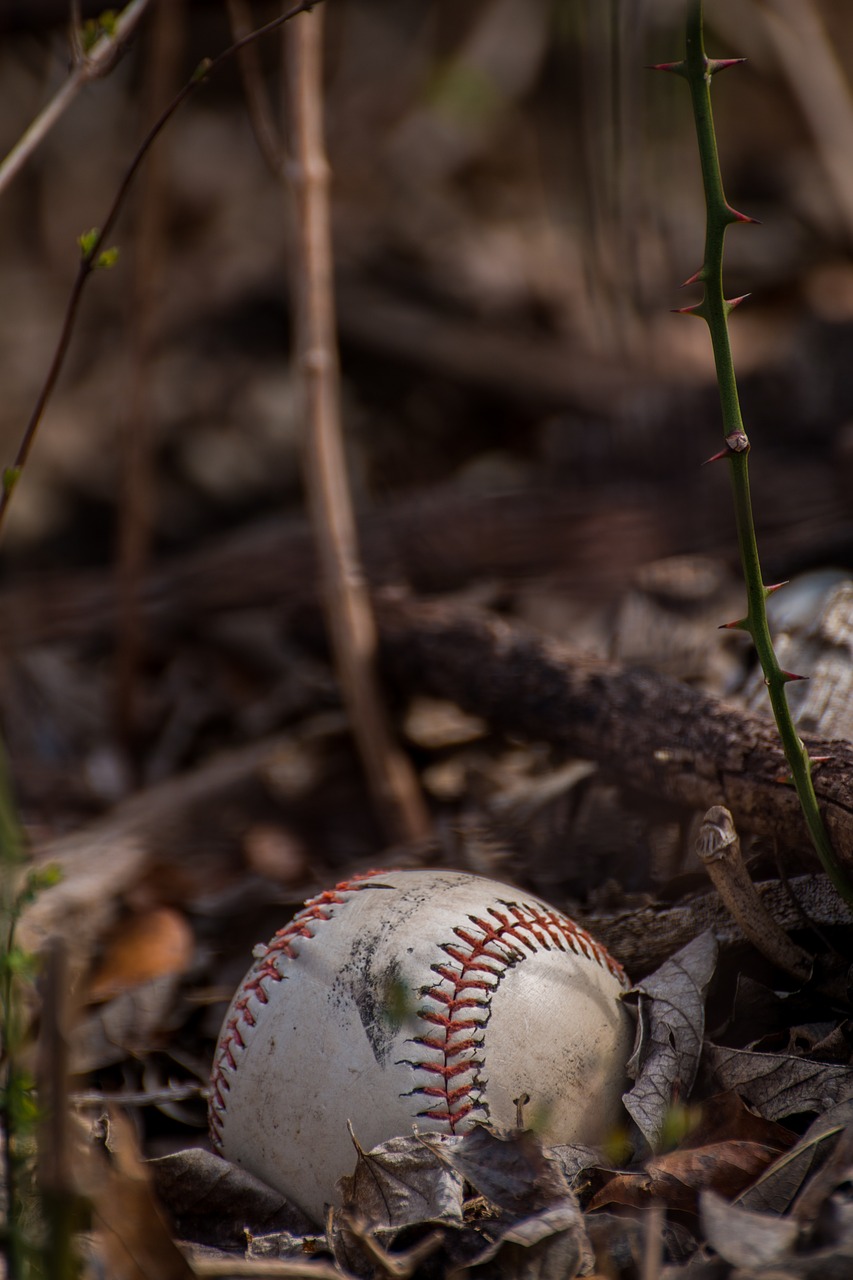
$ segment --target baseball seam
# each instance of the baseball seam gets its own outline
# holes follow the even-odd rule
[[[459,942],[439,945],[452,963],[431,966],[440,982],[421,991],[425,1002],[418,1010],[419,1016],[431,1030],[412,1041],[434,1057],[402,1060],[416,1070],[428,1073],[429,1083],[414,1087],[407,1096],[421,1095],[426,1105],[417,1116],[445,1123],[452,1134],[463,1120],[489,1120],[489,1109],[485,1094],[483,1046],[494,994],[509,970],[539,950],[569,950],[605,967],[625,986],[624,971],[602,946],[566,916],[534,906],[502,900],[499,907],[488,908],[488,918],[468,916],[471,928],[459,926],[452,930]]]
[[[450,961],[431,966],[439,981],[422,989],[418,1015],[428,1030],[409,1041],[423,1052],[403,1062],[427,1074],[428,1083],[414,1087],[407,1096],[421,1095],[424,1105],[417,1117],[444,1122],[452,1134],[463,1119],[489,1117],[484,1088],[482,1046],[493,994],[511,968],[539,950],[569,950],[604,967],[624,985],[628,985],[622,967],[587,932],[561,913],[502,900],[499,907],[488,908],[489,919],[468,915],[468,925],[453,928],[456,941],[438,945]],[[333,917],[332,908],[345,905],[351,894],[372,886],[381,872],[373,871],[349,879],[310,900],[261,952],[242,984],[222,1032],[211,1073],[209,1104],[209,1127],[214,1148],[222,1150],[224,1118],[230,1084],[225,1069],[238,1070],[239,1056],[257,1022],[251,1001],[264,1005],[270,1000],[264,984],[285,979],[287,963],[298,959],[298,939],[312,938],[319,927]]]

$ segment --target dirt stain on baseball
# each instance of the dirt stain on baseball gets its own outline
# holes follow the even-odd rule
[[[414,1001],[402,974],[400,962],[394,959],[379,971],[374,970],[375,947],[365,939],[355,945],[346,969],[346,984],[377,1062],[383,1066],[387,1064],[395,1038],[404,1022],[414,1012]]]

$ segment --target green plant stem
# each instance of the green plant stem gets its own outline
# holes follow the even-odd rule
[[[723,286],[723,257],[726,228],[735,222],[752,221],[733,210],[725,198],[717,149],[710,94],[711,76],[728,64],[709,61],[704,48],[702,0],[692,0],[687,18],[686,60],[669,68],[686,78],[690,88],[706,205],[706,232],[703,265],[693,280],[704,283],[703,301],[690,311],[706,319],[713,348],[732,486],[739,546],[748,604],[746,617],[737,625],[751,635],[764,676],[783,749],[815,849],[836,890],[847,901],[853,903],[853,887],[837,862],[822,818],[814,788],[808,753],[796,730],[787,701],[786,686],[794,677],[780,668],[772,643],[765,605],[771,590],[764,585],[755,533],[748,473],[749,440],[743,423],[729,337],[728,316],[739,300],[726,301]]]
[[[24,1164],[19,1147],[21,1102],[26,1088],[26,1080],[18,1065],[17,1055],[20,1048],[22,1020],[15,989],[14,942],[22,856],[20,837],[15,816],[4,751],[0,745],[0,949],[0,1017],[2,1021],[2,1057],[0,1061],[0,1124],[2,1128],[2,1163],[6,1187],[7,1211],[4,1238],[4,1250],[10,1280],[20,1280],[27,1275],[27,1251],[21,1228],[23,1201],[22,1189]]]

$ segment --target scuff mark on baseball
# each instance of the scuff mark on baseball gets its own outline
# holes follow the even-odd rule
[[[516,1099],[527,1094],[531,1100],[525,1112],[548,1144],[597,1142],[622,1121],[621,1098],[633,1036],[633,1020],[619,998],[628,985],[620,965],[587,932],[541,900],[503,884],[452,871],[377,872],[345,883],[313,899],[257,955],[228,1009],[218,1043],[211,1078],[210,1129],[216,1150],[278,1189],[317,1221],[335,1197],[335,1183],[355,1165],[348,1120],[364,1149],[413,1130],[459,1133],[478,1123],[505,1130],[516,1125]]]

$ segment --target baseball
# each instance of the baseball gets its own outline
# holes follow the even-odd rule
[[[416,1129],[454,1134],[481,1123],[499,1130],[514,1128],[522,1099],[524,1123],[550,1144],[596,1142],[620,1123],[626,1063],[634,1040],[631,1017],[619,998],[628,985],[620,965],[581,928],[541,900],[503,884],[454,871],[375,872],[315,897],[257,955],[230,1006],[220,1034],[211,1077],[210,1128],[215,1150],[279,1190],[318,1222],[334,1196],[338,1178],[353,1171],[356,1158],[346,1121],[364,1150]]]

